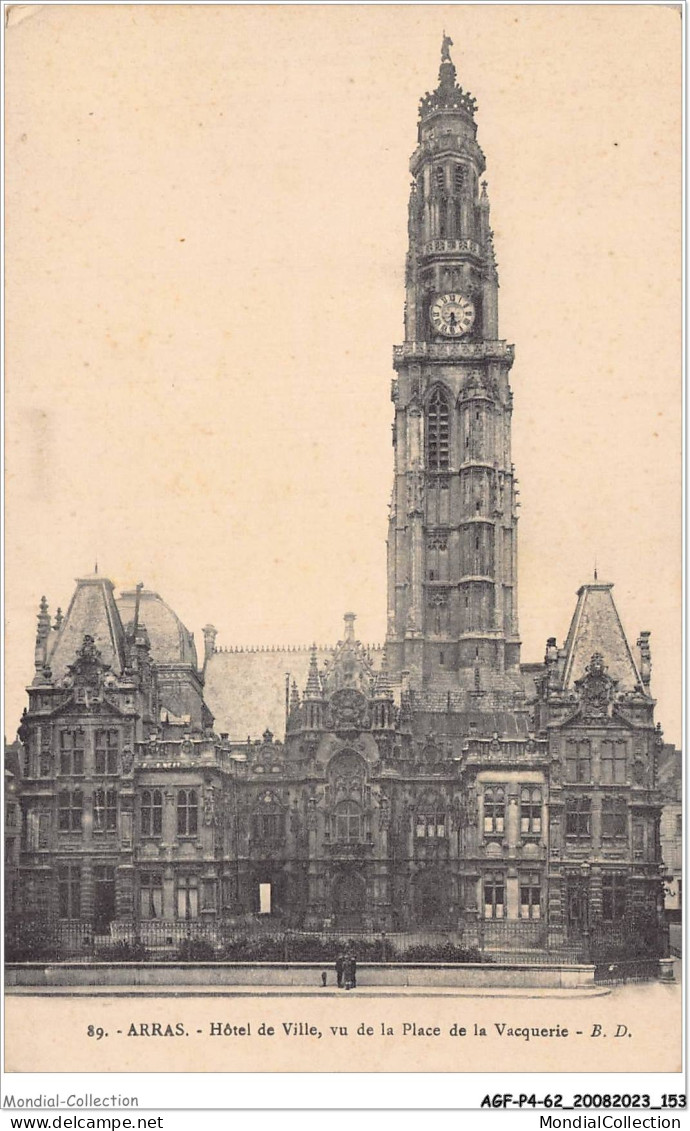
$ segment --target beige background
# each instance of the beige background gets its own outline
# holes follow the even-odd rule
[[[680,742],[680,82],[680,12],[672,6],[68,6],[15,8],[7,40],[7,701],[7,732],[12,738],[32,669],[36,609],[41,593],[65,609],[76,576],[98,568],[122,586],[141,579],[164,596],[196,635],[209,619],[220,629],[219,643],[335,642],[345,608],[357,610],[362,640],[381,640],[385,630],[385,534],[391,475],[391,345],[401,339],[409,155],[414,147],[417,98],[436,83],[442,27],[452,35],[460,82],[477,97],[499,262],[501,335],[516,343],[514,456],[521,482],[520,607],[525,659],[541,659],[547,635],[565,636],[579,584],[591,578],[596,557],[600,578],[614,580],[618,607],[633,644],[639,628],[652,629],[653,686],[668,739]]]
[[[534,997],[364,997],[357,993],[320,999],[318,987],[312,996],[234,998],[221,992],[216,998],[154,998],[142,996],[124,1000],[106,996],[87,999],[6,997],[5,1005],[5,1069],[11,1072],[299,1072],[442,1072],[673,1073],[681,1071],[681,1017],[679,985],[627,986],[624,996]],[[179,1038],[126,1036],[131,1023],[181,1024],[189,1035]],[[569,1037],[532,1038],[499,1036],[494,1025],[568,1028]],[[321,1028],[321,1040],[281,1035],[282,1022],[301,1022]],[[210,1037],[210,1024],[219,1022],[253,1027],[248,1037]],[[676,1085],[661,1089],[640,1077],[636,1081],[615,1087],[613,1091],[652,1092],[683,1090]],[[402,1036],[403,1022],[442,1030],[439,1037]],[[344,1106],[358,1106],[357,1095],[341,1093],[329,1102]],[[101,1026],[109,1036],[99,1041],[87,1036],[88,1024]],[[257,1035],[261,1020],[277,1029],[274,1038]],[[361,1022],[375,1030],[373,1036],[358,1036],[356,1031]],[[453,1023],[468,1029],[465,1037],[449,1036]],[[393,1037],[381,1036],[381,1021],[395,1029]],[[330,1026],[348,1028],[347,1036],[331,1035]],[[523,1091],[531,1087],[506,1082],[506,1090]],[[474,1024],[485,1027],[487,1036],[474,1036]],[[608,1090],[594,1082],[586,1090]],[[601,1025],[601,1036],[593,1037],[594,1025]],[[489,1091],[504,1090],[499,1081]],[[567,1091],[578,1090],[573,1080]],[[47,1085],[41,1091],[61,1090]]]
[[[514,457],[521,480],[520,605],[525,660],[541,659],[547,635],[565,636],[579,585],[593,574],[615,581],[618,606],[632,644],[640,627],[652,629],[653,687],[668,740],[680,741],[680,10],[671,6],[66,6],[13,8],[7,39],[7,469],[6,586],[7,733],[12,738],[32,669],[36,606],[42,593],[65,609],[76,575],[98,568],[120,586],[142,580],[163,595],[197,636],[208,619],[220,629],[219,644],[335,641],[345,608],[357,610],[360,638],[381,641],[385,627],[385,531],[391,476],[391,345],[401,340],[409,155],[414,147],[417,100],[436,83],[441,30],[451,33],[460,82],[477,97],[501,281],[501,335],[516,344]],[[650,1030],[647,1051],[678,1061],[676,1017],[673,1031]],[[75,1027],[86,1004],[41,1003]],[[15,1068],[27,1053],[10,1026]],[[87,1055],[75,1037],[67,1056]],[[22,1003],[9,1000],[8,1024]]]

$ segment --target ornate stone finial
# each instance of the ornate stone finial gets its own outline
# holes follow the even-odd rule
[[[651,652],[649,643],[650,631],[641,631],[637,641],[640,657],[640,672],[642,683],[647,690],[650,684],[652,664],[651,663]]]
[[[47,659],[47,641],[51,631],[51,620],[46,597],[42,596],[39,607],[39,612],[37,618],[37,629],[35,647],[35,667],[36,671],[42,671],[45,666]]]
[[[344,635],[345,641],[354,641],[354,623],[356,618],[356,614],[349,612],[344,615],[345,630]]]
[[[204,649],[205,659],[208,660],[216,651],[215,641],[217,636],[217,629],[212,624],[206,624],[202,630],[204,642]]]
[[[54,630],[59,632],[63,622],[64,618],[61,608],[62,607],[58,607],[56,611],[55,619],[53,627]]]
[[[304,694],[304,698],[315,699],[321,698],[322,692],[317,660],[317,649],[314,643],[310,650],[310,660],[308,676]]]
[[[296,682],[293,678],[292,682],[290,698],[290,711],[299,709],[300,703],[300,698]]]

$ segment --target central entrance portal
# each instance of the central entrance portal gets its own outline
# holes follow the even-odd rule
[[[347,929],[362,927],[364,910],[366,905],[366,884],[363,877],[353,872],[345,872],[335,877],[333,896],[333,911],[336,925],[340,928]]]

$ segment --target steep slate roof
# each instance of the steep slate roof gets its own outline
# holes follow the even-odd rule
[[[76,587],[66,615],[58,632],[51,634],[48,643],[48,661],[54,678],[59,679],[66,675],[68,666],[74,662],[78,649],[82,646],[85,634],[91,635],[104,663],[110,666],[116,675],[121,675],[126,661],[124,630],[114,597],[113,582],[95,573],[91,576],[77,579]]]
[[[595,582],[582,586],[578,591],[578,601],[565,644],[565,657],[563,673],[563,688],[572,688],[577,680],[585,675],[585,670],[595,652],[602,653],[610,677],[618,681],[618,691],[631,690],[642,681],[625,635],[612,595],[613,584]]]
[[[309,675],[310,647],[279,648],[256,648],[217,650],[206,663],[204,698],[215,719],[214,728],[218,733],[228,733],[232,740],[245,740],[247,736],[259,737],[267,727],[278,737],[283,738],[285,727],[285,677],[289,672],[291,685],[294,679],[301,698]],[[325,660],[332,661],[333,648],[317,648],[317,663],[322,672]],[[371,648],[375,669],[380,665],[381,648]]]
[[[151,657],[159,664],[187,664],[197,667],[197,655],[193,636],[170,607],[157,593],[143,589],[140,594],[139,623],[146,628],[151,646]],[[136,590],[122,591],[116,603],[124,625],[128,625],[134,618]]]

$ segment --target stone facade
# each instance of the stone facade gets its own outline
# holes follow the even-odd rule
[[[517,493],[511,446],[513,348],[498,336],[498,284],[481,147],[477,144],[474,98],[460,89],[445,39],[437,90],[422,99],[409,208],[404,342],[394,349],[394,481],[388,531],[388,616],[385,648],[368,648],[357,641],[352,613],[334,650],[219,649],[213,625],[204,627],[204,657],[200,665],[192,636],[161,598],[140,588],[116,598],[111,582],[97,575],[79,580],[67,615],[52,621],[42,600],[28,705],[20,726],[22,839],[14,912],[89,925],[96,934],[161,923],[224,920],[247,927],[262,920],[304,929],[451,930],[480,945],[565,946],[599,928],[659,920],[662,896],[658,762],[662,741],[651,695],[649,633],[641,632],[633,655],[620,623],[609,583],[583,584],[564,647],[549,639],[543,663],[521,664],[517,609]]]

